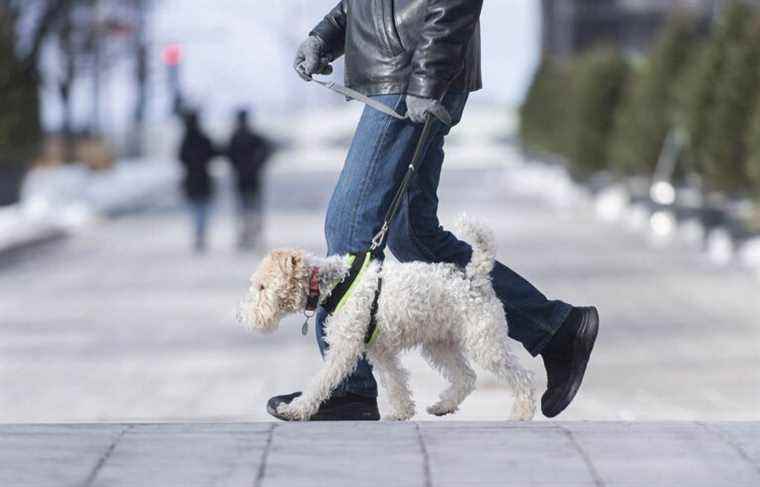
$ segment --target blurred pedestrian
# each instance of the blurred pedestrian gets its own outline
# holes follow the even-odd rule
[[[272,145],[266,138],[257,133],[251,128],[249,120],[249,112],[241,109],[236,115],[236,127],[227,148],[227,154],[235,173],[238,202],[238,247],[242,250],[248,250],[252,249],[261,242],[263,229],[262,178],[263,170],[272,153]]]
[[[388,247],[400,261],[449,262],[465,267],[470,261],[472,247],[441,227],[438,218],[438,186],[444,160],[444,142],[450,130],[460,121],[470,92],[481,89],[480,18],[483,0],[407,0],[402,14],[394,13],[394,0],[341,0],[309,34],[296,54],[295,69],[304,80],[311,81],[313,75],[332,73],[331,62],[345,54],[347,86],[404,115],[403,120],[367,106],[360,120],[349,153],[327,211],[325,228],[329,255],[366,252],[379,229],[414,152],[428,117],[434,120],[419,168],[411,182],[389,233]],[[509,336],[521,342],[531,354],[543,356],[549,385],[542,398],[542,412],[550,418],[562,412],[573,400],[581,384],[597,334],[599,319],[595,307],[576,307],[561,301],[547,299],[536,287],[498,261],[492,273],[493,288],[505,307]],[[350,376],[332,394],[312,419],[323,420],[378,420],[377,387],[370,363],[363,356]],[[329,346],[325,338],[326,309],[320,308],[317,317],[317,342],[323,355]],[[279,405],[292,402],[300,393],[272,397],[267,408],[276,417]]]
[[[185,171],[183,182],[183,188],[191,214],[194,232],[194,248],[196,252],[201,253],[205,252],[207,244],[207,230],[214,190],[213,183],[209,168],[211,160],[219,154],[209,137],[201,129],[198,112],[187,112],[184,117],[185,132],[180,146],[179,157]]]

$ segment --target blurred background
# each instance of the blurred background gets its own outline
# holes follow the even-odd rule
[[[300,389],[321,363],[314,340],[300,335],[301,316],[289,317],[275,336],[254,336],[233,321],[234,312],[262,255],[275,247],[299,247],[324,254],[323,217],[362,107],[298,78],[291,67],[296,48],[336,0],[225,0],[194,2],[175,0],[0,0],[0,422],[211,420],[265,420],[268,397]],[[446,164],[440,191],[442,222],[446,225],[464,210],[487,221],[497,233],[500,259],[554,298],[600,307],[603,328],[583,391],[562,419],[760,419],[760,97],[760,2],[732,0],[486,0],[482,18],[485,89],[472,95],[462,123],[448,138]],[[511,397],[490,375],[481,372],[478,389],[453,419],[507,419]],[[445,383],[413,352],[406,357],[421,412]],[[542,364],[519,349],[524,362],[544,380]]]

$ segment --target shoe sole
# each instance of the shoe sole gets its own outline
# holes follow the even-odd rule
[[[364,412],[366,413],[344,415],[340,417],[333,417],[323,414],[317,414],[308,419],[308,421],[379,421],[380,417],[378,412]],[[272,416],[282,421],[290,422],[293,421],[280,415],[275,409],[268,405],[267,408],[267,412]]]
[[[582,351],[583,360],[574,360],[573,371],[577,379],[571,383],[570,387],[566,394],[561,395],[564,400],[550,408],[542,408],[542,412],[547,418],[551,418],[555,417],[564,411],[573,401],[582,384],[590,357],[597,339],[600,319],[599,318],[598,309],[590,307],[591,315],[583,320],[579,328],[577,337],[574,342],[574,356],[577,357]],[[576,347],[581,347],[579,351]]]

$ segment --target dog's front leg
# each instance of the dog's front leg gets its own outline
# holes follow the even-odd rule
[[[300,396],[289,404],[283,404],[278,408],[278,412],[289,419],[296,421],[305,421],[318,411],[321,404],[328,399],[333,391],[355,368],[361,355],[364,351],[363,334],[359,333],[350,333],[346,335],[328,336],[329,348],[325,356],[325,362],[317,375],[313,378]]]
[[[393,410],[390,415],[385,415],[383,419],[394,421],[402,421],[411,419],[415,413],[415,404],[412,398],[412,394],[408,384],[409,374],[407,370],[403,367],[398,356],[385,350],[381,353],[370,351],[369,356],[370,361],[376,369],[382,385],[384,386],[388,393],[390,404]]]

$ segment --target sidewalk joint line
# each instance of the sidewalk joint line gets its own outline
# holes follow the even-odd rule
[[[415,427],[418,443],[422,454],[423,462],[423,467],[424,483],[425,487],[432,487],[432,483],[429,454],[419,423],[415,423]]]
[[[750,456],[742,446],[729,437],[716,425],[713,426],[703,422],[695,422],[702,428],[722,441],[726,445],[730,447],[739,457],[752,467],[757,474],[760,475],[760,464],[757,464]]]
[[[260,463],[255,480],[253,486],[256,487],[261,487],[266,474],[266,468],[268,459],[270,452],[274,434],[277,424],[273,422],[267,432],[267,437],[266,441],[265,446],[260,459]]]
[[[559,424],[554,425],[561,430],[569,440],[574,448],[581,457],[589,473],[593,480],[596,487],[605,487],[605,484],[593,463],[590,457],[577,440],[577,439],[571,430]]]
[[[123,438],[135,425],[125,425],[114,439],[104,453],[100,458],[88,476],[83,485],[87,487],[92,486],[100,472],[112,455],[116,448]]]

